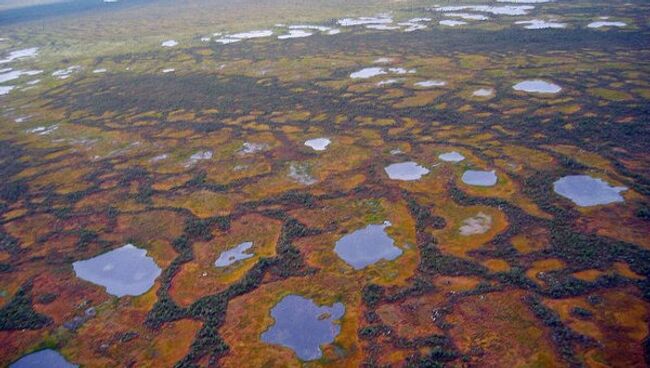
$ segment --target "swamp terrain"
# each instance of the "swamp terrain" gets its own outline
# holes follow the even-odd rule
[[[457,0],[259,1],[81,0],[0,1],[0,367],[647,367],[650,360],[650,2],[639,0]]]

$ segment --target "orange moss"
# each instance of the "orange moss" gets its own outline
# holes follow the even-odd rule
[[[565,366],[554,350],[549,331],[532,313],[522,301],[524,293],[520,291],[507,291],[465,298],[458,304],[453,307],[453,311],[446,317],[446,321],[454,325],[449,332],[455,344],[462,352],[466,353],[478,349],[484,353],[479,357],[473,357],[471,361],[483,367],[492,367],[523,366],[527,365],[549,367],[560,367]]]
[[[593,338],[599,342],[599,346],[588,349],[584,354],[590,358],[590,365],[595,367],[599,364],[611,367],[640,367],[645,365],[643,355],[642,340],[648,336],[648,323],[650,319],[650,305],[639,297],[633,287],[620,290],[605,290],[595,294],[602,298],[602,303],[595,305],[589,304],[584,297],[569,298],[556,300],[550,299],[544,301],[545,304],[557,312],[564,323],[577,332]],[[588,319],[581,319],[570,313],[574,307],[580,307],[592,312],[592,317]]]
[[[245,216],[231,223],[229,231],[225,233],[216,232],[213,240],[208,242],[200,242],[194,243],[194,260],[183,265],[171,284],[170,295],[180,306],[188,306],[195,301],[204,296],[214,294],[223,290],[232,283],[242,278],[249,269],[262,257],[271,257],[275,255],[276,245],[282,225],[281,221],[273,220],[254,214]],[[214,263],[222,252],[232,248],[241,243],[252,240],[253,246],[250,251],[254,256],[238,262],[225,268],[216,268]]]

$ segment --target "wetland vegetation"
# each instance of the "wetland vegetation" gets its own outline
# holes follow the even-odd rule
[[[7,0],[0,6],[0,366],[128,367],[644,367],[650,364],[650,59],[648,1],[556,0],[422,0],[188,1],[182,6],[172,0]]]

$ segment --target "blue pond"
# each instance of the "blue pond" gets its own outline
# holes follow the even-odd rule
[[[356,270],[362,269],[383,259],[390,260],[394,260],[402,254],[402,250],[394,245],[393,239],[388,236],[384,229],[392,225],[387,221],[380,225],[371,225],[346,235],[337,241],[334,251],[342,259]]]
[[[623,202],[624,198],[619,193],[628,189],[625,187],[613,187],[601,179],[585,175],[574,175],[564,177],[554,182],[554,191],[562,196],[571,200],[577,205],[581,207],[600,205],[618,202]]]
[[[462,177],[462,181],[468,185],[479,186],[494,186],[497,182],[497,177],[494,170],[489,171],[466,170]]]
[[[69,363],[59,352],[49,349],[45,349],[27,355],[23,357],[9,366],[11,368],[75,368],[79,366]]]
[[[322,356],[321,345],[332,343],[340,331],[340,326],[334,322],[340,319],[346,310],[342,303],[336,303],[329,307],[316,305],[312,300],[296,295],[287,295],[271,311],[271,315],[275,320],[275,324],[261,335],[261,340],[267,343],[282,345],[293,350],[300,359],[306,361],[318,359]]]
[[[444,153],[443,153],[438,156],[439,159],[446,162],[459,162],[464,160],[465,158],[463,155],[455,151]]]
[[[404,162],[400,163],[392,164],[388,166],[384,169],[390,179],[396,180],[409,181],[419,180],[422,176],[428,174],[430,171],[426,168],[420,165],[415,162],[409,161],[411,162]]]
[[[128,244],[122,247],[87,260],[78,261],[73,263],[73,267],[77,276],[82,279],[105,287],[107,292],[112,295],[120,297],[127,295],[135,296],[140,295],[148,291],[153,285],[156,278],[160,275],[161,271],[152,258],[148,256],[146,250],[138,248],[131,244]]]
[[[236,247],[226,251],[222,252],[219,257],[215,262],[215,266],[220,268],[229,266],[238,261],[243,260],[250,258],[255,255],[246,252],[253,246],[253,242],[243,242]]]

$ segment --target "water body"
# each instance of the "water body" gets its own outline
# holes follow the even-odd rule
[[[173,40],[168,40],[161,43],[161,46],[166,47],[174,47],[178,45],[179,43],[177,41]]]
[[[32,76],[40,74],[44,71],[40,70],[14,70],[8,69],[10,70],[4,73],[0,73],[0,83],[3,83],[21,78],[23,76]]]
[[[32,58],[38,55],[38,48],[34,47],[33,48],[29,48],[12,51],[4,58],[0,59],[0,64],[4,64],[14,62],[12,61],[28,58]]]
[[[330,307],[316,305],[312,300],[296,295],[287,295],[278,304],[271,309],[271,315],[276,322],[270,328],[261,335],[261,340],[267,343],[281,345],[292,349],[301,360],[306,361],[318,359],[322,356],[321,345],[332,343],[341,330],[340,325],[335,323],[345,314],[345,306],[341,303],[335,303]]]
[[[489,171],[468,170],[463,173],[462,180],[465,184],[476,186],[494,186],[497,182],[497,177],[495,173],[495,170]]]
[[[119,297],[127,295],[136,296],[147,292],[153,285],[156,278],[161,274],[161,270],[151,257],[147,256],[147,251],[129,244],[87,260],[77,261],[72,264],[77,277],[104,287],[109,294]]]
[[[255,255],[247,252],[253,246],[253,242],[243,242],[234,248],[226,251],[222,252],[219,257],[215,262],[215,266],[220,268],[229,266],[238,261],[243,260],[250,258]]]
[[[369,29],[378,30],[399,30],[401,27],[398,25],[378,24],[370,24],[365,26],[365,28]]]
[[[387,72],[384,68],[376,67],[371,67],[369,68],[365,68],[358,71],[350,74],[350,78],[355,79],[365,79],[373,77],[380,75],[387,74]]]
[[[331,35],[337,34],[341,31],[340,30],[333,28],[325,26],[317,25],[290,25],[287,29],[294,30],[315,30],[326,33],[326,34]]]
[[[315,138],[317,139],[313,139],[307,140],[304,144],[309,147],[310,147],[316,151],[324,151],[328,147],[331,142],[331,140],[327,138]]]
[[[224,44],[227,44],[241,41],[242,40],[252,39],[263,38],[269,37],[273,35],[273,30],[252,30],[254,31],[244,32],[228,35],[214,41]]]
[[[384,168],[385,172],[386,172],[390,179],[396,180],[409,181],[419,180],[423,176],[429,173],[431,171],[426,168],[422,166],[415,162],[410,161],[400,163],[392,164]]]
[[[99,0],[68,0],[54,3],[26,6],[0,11],[0,24],[5,25],[15,24],[23,22],[42,20],[55,17],[71,15],[85,13],[99,14],[102,12],[109,12],[130,7],[138,6],[160,0],[133,0],[114,2],[109,3]]]
[[[392,85],[395,84],[400,83],[404,80],[400,79],[386,79],[388,80],[384,80],[377,83],[377,86],[381,87],[382,86]]]
[[[445,86],[446,82],[445,81],[435,80],[425,80],[427,81],[416,82],[414,85],[417,87],[421,87],[425,88],[432,87]]]
[[[453,17],[460,18],[466,20],[476,20],[481,21],[490,19],[486,16],[478,14],[462,13],[445,13],[445,16],[449,17]]]
[[[416,73],[416,69],[407,69],[399,67],[382,68],[380,67],[368,67],[370,68],[365,68],[358,71],[350,74],[350,78],[355,79],[366,79],[381,75],[390,74],[388,73],[401,75],[406,74],[412,74]]]
[[[364,25],[368,25],[387,24],[393,23],[393,18],[386,16],[380,16],[376,17],[368,17],[350,18],[346,18],[338,20],[337,23],[342,26],[345,27]]]
[[[528,92],[533,93],[554,94],[559,92],[563,89],[561,87],[553,83],[541,80],[527,80],[516,84],[513,87],[514,90]]]
[[[459,162],[464,160],[465,158],[463,155],[455,151],[451,151],[453,152],[444,153],[439,155],[438,158],[443,161],[448,162]]]
[[[0,96],[5,95],[12,91],[15,87],[16,86],[9,86],[0,86]]]
[[[353,232],[344,236],[336,242],[334,250],[337,255],[356,270],[362,269],[377,262],[382,259],[390,261],[395,259],[402,254],[402,250],[394,245],[393,239],[389,237],[385,230],[387,227],[392,226],[390,222],[386,221],[380,225],[369,225],[362,229]]]
[[[624,198],[619,194],[628,189],[625,187],[611,187],[608,183],[601,179],[585,175],[574,175],[570,176],[566,176],[554,182],[554,191],[558,194],[573,201],[577,206],[584,207],[601,205],[624,201]]]
[[[598,22],[593,22],[588,24],[587,27],[590,28],[594,28],[613,27],[625,27],[627,24],[623,22],[602,21],[596,21]]]
[[[69,78],[72,74],[76,72],[81,71],[82,67],[78,65],[74,65],[67,68],[54,71],[51,75],[59,79],[65,79]]]
[[[531,19],[533,20],[522,21],[518,21],[514,23],[520,25],[525,25],[524,28],[529,29],[559,29],[566,28],[567,24],[565,23],[561,23],[553,21],[548,21],[537,19]]]
[[[494,93],[494,89],[490,88],[479,88],[473,92],[473,96],[480,97],[485,97],[492,96]]]
[[[498,6],[476,5],[467,5],[463,6],[456,6],[438,7],[433,9],[441,12],[455,12],[467,10],[472,11],[479,12],[483,12],[490,13],[496,15],[524,15],[528,14],[528,11],[533,10],[535,6],[526,5],[518,6],[510,5]]]
[[[450,20],[443,20],[438,23],[441,25],[447,26],[454,27],[467,24],[468,23],[464,21]]]
[[[313,33],[303,30],[297,29],[293,29],[295,30],[289,30],[289,34],[279,35],[277,38],[281,40],[286,39],[301,38],[308,37],[313,35]]]
[[[403,32],[414,32],[414,31],[426,29],[428,27],[422,22],[431,22],[432,19],[423,17],[421,18],[413,18],[405,22],[402,22],[398,23],[399,26],[404,27]]]
[[[269,148],[268,144],[264,143],[256,143],[246,142],[244,143],[243,143],[242,147],[239,151],[239,153],[244,154],[251,154],[263,151],[268,149]]]
[[[9,365],[10,368],[75,368],[79,366],[69,362],[57,351],[50,349],[45,349],[27,355],[15,362]]]
[[[189,160],[186,164],[185,166],[188,167],[193,165],[203,160],[210,160],[213,156],[213,152],[208,150],[209,151],[201,151],[197,152],[192,155],[191,155]]]

